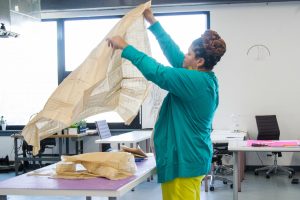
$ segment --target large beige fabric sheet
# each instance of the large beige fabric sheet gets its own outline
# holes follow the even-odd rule
[[[109,111],[116,111],[122,118],[129,125],[136,115],[148,92],[148,82],[138,70],[128,61],[121,58],[120,51],[114,51],[108,47],[107,43],[104,39],[89,55],[82,64],[67,77],[57,88],[50,97],[43,108],[25,127],[22,131],[22,134],[27,143],[33,146],[33,154],[35,155],[39,152],[40,146],[40,140],[48,137],[53,134],[58,132],[74,123],[93,115]],[[119,35],[123,36],[127,41],[138,49],[148,54],[151,54],[149,43],[143,17],[143,11],[151,6],[151,1],[150,1],[132,10],[123,17],[108,34],[105,38]]]
[[[97,177],[103,177],[107,178],[111,180],[115,180],[127,178],[133,175],[137,171],[137,167],[135,163],[134,157],[131,153],[121,152],[95,152],[91,153],[87,153],[73,156],[62,156],[62,162],[80,164],[87,170],[79,171],[67,170],[63,171],[63,170],[60,171],[56,170],[56,174],[52,177],[56,178],[75,179],[81,179]]]
[[[133,154],[125,152],[94,152],[71,156],[62,156],[62,160],[55,165],[55,169],[51,168],[45,168],[39,169],[29,173],[28,175],[33,176],[47,176],[52,178],[71,179],[88,179],[98,177],[104,177],[111,180],[117,180],[127,178],[135,174],[137,169]]]

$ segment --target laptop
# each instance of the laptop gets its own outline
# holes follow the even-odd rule
[[[101,140],[102,139],[103,139],[111,137],[111,133],[107,123],[106,120],[101,120],[99,121],[95,121],[96,127],[96,129]]]

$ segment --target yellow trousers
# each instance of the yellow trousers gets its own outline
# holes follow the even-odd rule
[[[200,200],[200,192],[201,182],[204,177],[205,176],[197,176],[199,177],[181,178],[177,178],[173,180],[168,182],[162,183],[161,187],[162,189],[163,200]]]

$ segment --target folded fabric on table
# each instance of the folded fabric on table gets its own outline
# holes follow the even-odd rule
[[[57,164],[56,170],[56,174],[51,177],[55,178],[76,179],[83,179],[97,177],[103,177],[107,178],[111,180],[115,180],[127,178],[133,175],[137,171],[137,167],[135,163],[134,157],[132,154],[125,152],[94,152],[92,153],[88,153],[72,156],[62,156],[62,162]],[[85,169],[81,170],[77,170],[72,164],[81,164]]]

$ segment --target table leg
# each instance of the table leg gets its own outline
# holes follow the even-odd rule
[[[66,155],[69,155],[69,138],[66,138]]]
[[[14,151],[15,155],[15,174],[17,177],[18,173],[19,164],[18,151],[18,142],[16,136],[14,139],[14,149],[15,153]]]
[[[146,153],[150,153],[150,139],[146,139]]]
[[[0,200],[7,200],[7,196],[5,195],[0,195]]]
[[[236,151],[234,151],[233,154],[234,163],[233,164],[233,200],[238,200],[238,188],[239,174],[238,163],[238,159],[239,153]]]
[[[84,151],[83,150],[83,138],[80,142],[80,152],[82,155]]]
[[[117,197],[108,197],[108,200],[117,200]]]
[[[205,192],[208,192],[208,177],[210,176],[206,175],[204,178],[205,190]]]
[[[75,142],[75,154],[78,155],[80,151],[79,148],[79,143],[78,145],[79,141],[77,139]]]
[[[246,165],[245,161],[246,163],[245,158],[245,152],[240,152],[241,155],[240,156],[241,172],[240,178],[241,176],[241,183],[244,179],[245,175],[245,165]]]
[[[238,181],[238,192],[241,192],[241,182],[242,182],[244,178],[245,165],[244,161],[245,163],[245,152],[238,152],[238,162],[239,160],[238,167],[239,172]]]
[[[59,155],[61,158],[62,154],[62,146],[63,146],[62,142],[62,138],[59,138]]]
[[[90,196],[86,196],[86,200],[92,200],[92,197]]]

